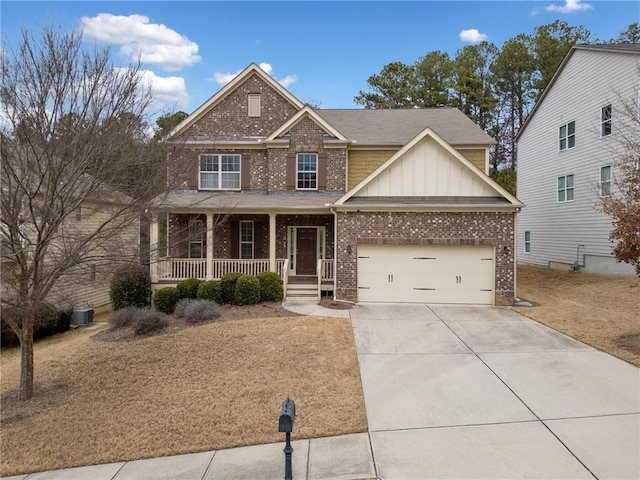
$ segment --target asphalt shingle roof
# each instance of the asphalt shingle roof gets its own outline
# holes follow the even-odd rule
[[[314,111],[356,145],[395,145],[405,145],[428,126],[450,144],[455,146],[468,145],[484,145],[497,143],[458,109],[443,107],[441,108],[415,109],[315,109]]]

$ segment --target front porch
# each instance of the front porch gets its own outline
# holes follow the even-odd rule
[[[227,273],[234,272],[252,275],[267,271],[276,272],[282,280],[286,299],[319,298],[323,292],[334,292],[335,270],[333,232],[334,224],[332,215],[233,214],[224,216],[214,213],[199,214],[172,214],[167,216],[163,234],[157,216],[152,217],[151,232],[151,278],[154,289],[174,284],[186,278],[197,278],[201,280],[217,280]]]

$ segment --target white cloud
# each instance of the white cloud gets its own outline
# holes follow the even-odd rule
[[[142,76],[142,83],[150,86],[152,96],[157,102],[164,104],[176,105],[180,107],[186,107],[188,103],[189,98],[186,92],[186,87],[184,78],[175,76],[165,77],[156,76],[152,71],[144,70]]]
[[[574,12],[587,10],[592,9],[591,5],[586,3],[582,3],[582,0],[565,0],[564,5],[558,5],[552,4],[545,7],[545,10],[563,13],[570,13]]]
[[[459,35],[460,39],[465,42],[476,43],[486,40],[489,37],[485,34],[480,33],[477,29],[468,29],[466,30],[462,30]]]
[[[186,66],[190,66],[201,61],[201,57],[197,54],[199,47],[185,36],[180,34],[164,25],[149,23],[149,18],[142,15],[133,15],[125,16],[101,13],[94,17],[82,17],[81,24],[84,38],[98,42],[120,45],[119,53],[135,61],[139,58],[142,62],[161,66],[164,70],[171,71],[179,70]]]
[[[265,63],[260,63],[259,67],[263,70],[269,75],[274,78],[285,88],[298,80],[297,75],[288,75],[283,78],[277,79],[273,73],[273,68],[271,64]],[[225,73],[221,72],[216,72],[211,79],[221,85],[225,85],[234,79],[243,70],[239,70],[234,73],[229,72]]]

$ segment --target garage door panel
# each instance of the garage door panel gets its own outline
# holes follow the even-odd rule
[[[493,304],[494,250],[492,246],[430,246],[408,245],[359,245],[358,250],[358,301],[385,302],[451,303],[482,304]]]

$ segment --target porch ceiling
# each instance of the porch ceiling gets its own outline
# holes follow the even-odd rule
[[[187,211],[207,209],[260,212],[276,211],[280,213],[291,212],[298,213],[302,211],[329,212],[329,206],[339,199],[344,193],[324,194],[288,192],[277,193],[255,192],[213,192],[191,191],[172,191],[157,199],[156,210],[183,210]]]

